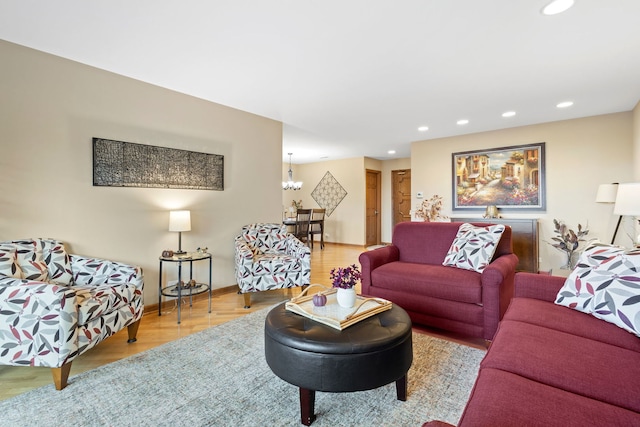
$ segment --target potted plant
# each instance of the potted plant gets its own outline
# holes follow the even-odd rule
[[[332,287],[337,288],[337,293],[336,295],[338,303],[341,307],[350,308],[354,306],[356,298],[355,287],[358,282],[361,278],[361,273],[356,264],[351,265],[343,268],[341,267],[332,269],[330,272],[330,276],[332,283]]]

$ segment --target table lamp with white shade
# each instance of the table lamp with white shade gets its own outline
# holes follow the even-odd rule
[[[169,231],[178,232],[179,236],[179,246],[178,250],[173,253],[177,254],[185,254],[186,252],[182,250],[181,245],[181,233],[184,231],[190,231],[191,229],[190,210],[178,210],[176,211],[170,211],[169,224]]]
[[[611,204],[615,203],[618,189],[618,183],[614,183],[610,184],[603,184],[599,185],[598,190],[596,196],[596,203],[607,203]],[[618,219],[613,236],[611,240],[611,244],[614,244],[615,238],[619,228],[621,222],[622,216],[619,216]]]
[[[635,216],[635,217],[640,216],[640,183],[622,183],[624,184],[619,184],[614,207],[614,213],[618,215]]]

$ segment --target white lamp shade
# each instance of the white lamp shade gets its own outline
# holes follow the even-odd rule
[[[640,216],[640,183],[626,183],[624,184],[619,184],[614,208],[614,213],[618,215]]]
[[[179,232],[186,231],[190,231],[191,229],[190,210],[180,210],[178,211],[170,211],[169,224],[169,231]]]
[[[599,185],[596,197],[596,202],[601,203],[613,203],[616,201],[616,197],[618,189],[618,184],[602,184]]]

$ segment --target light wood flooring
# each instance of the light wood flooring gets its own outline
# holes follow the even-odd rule
[[[113,362],[219,324],[223,323],[286,300],[299,293],[300,289],[272,291],[252,294],[251,309],[244,309],[243,296],[233,292],[212,297],[212,313],[207,312],[207,298],[200,298],[193,302],[193,308],[183,303],[181,324],[177,324],[177,314],[175,307],[168,305],[162,307],[162,315],[158,316],[157,310],[145,312],[137,335],[138,341],[127,345],[127,332],[126,328],[73,361],[70,376],[70,383],[74,375]],[[326,243],[323,251],[318,243],[312,251],[311,262],[311,283],[318,283],[330,286],[329,272],[333,267],[354,264],[359,265],[358,256],[366,248],[359,246]],[[17,367],[0,365],[0,401],[44,385],[54,387],[50,368],[32,367]],[[482,340],[470,340],[423,329],[419,331],[479,348],[485,348]]]

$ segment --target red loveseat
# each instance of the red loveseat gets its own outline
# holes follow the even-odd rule
[[[395,226],[391,245],[362,253],[359,258],[362,268],[362,294],[384,298],[404,308],[415,323],[475,337],[491,340],[513,294],[514,275],[518,259],[512,252],[511,229],[506,227],[498,243],[491,261],[482,273],[455,267],[442,265],[462,222],[404,222]],[[480,227],[487,227],[487,223],[473,224]]]
[[[640,426],[640,338],[615,325],[592,316],[554,303],[557,294],[564,282],[565,278],[527,273],[517,273],[515,280],[515,295],[500,325],[488,352],[481,364],[479,374],[458,426]],[[437,420],[423,426],[436,427],[448,425]]]

